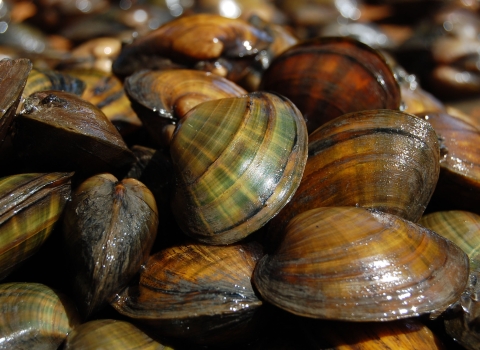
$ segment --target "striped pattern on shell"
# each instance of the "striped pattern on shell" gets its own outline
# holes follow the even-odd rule
[[[305,166],[307,154],[307,134],[305,124],[300,112],[288,99],[269,93],[258,92],[235,98],[229,98],[206,102],[192,109],[178,126],[171,144],[171,154],[177,178],[176,191],[173,202],[173,209],[180,226],[189,235],[205,243],[218,244],[228,244],[240,240],[261,227],[276,214],[288,201],[298,187]]]

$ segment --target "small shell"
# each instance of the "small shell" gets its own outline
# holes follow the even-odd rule
[[[63,350],[84,349],[84,350],[105,349],[130,350],[130,349],[143,350],[173,350],[172,348],[163,345],[149,336],[136,326],[126,321],[122,321],[110,319],[100,319],[87,322],[77,327],[69,333],[64,345]]]
[[[81,322],[73,303],[65,296],[42,284],[34,283],[15,283],[0,284],[0,349],[5,350],[11,349],[26,350],[32,349],[57,350],[72,329]]]
[[[178,126],[173,138],[170,149],[177,179],[176,190],[172,204],[177,221],[185,233],[203,242],[214,244],[228,244],[240,240],[260,228],[274,216],[288,202],[298,186],[304,169],[307,155],[307,135],[304,121],[300,113],[290,101],[280,96],[268,93],[257,92],[236,98],[228,98],[202,103],[188,113]]]
[[[74,290],[81,313],[86,317],[96,312],[128,283],[148,257],[157,233],[158,221],[157,208],[152,194],[145,186],[135,179],[127,179],[120,182],[113,176],[109,174],[100,174],[92,177],[83,182],[75,191],[65,211],[64,228],[64,234],[67,253],[73,263],[72,279],[74,280]]]
[[[445,309],[460,297],[468,281],[468,258],[464,252],[450,241],[420,226],[390,214],[354,207],[326,207],[309,210],[293,218],[286,228],[284,238],[277,251],[262,258],[256,266],[253,281],[261,295],[268,301],[292,313],[307,317],[357,321],[378,321],[399,319]]]
[[[35,253],[49,236],[63,212],[66,203],[70,196],[71,188],[70,181],[73,173],[39,173],[35,174],[23,174],[0,178],[0,280],[4,278],[25,260]]]

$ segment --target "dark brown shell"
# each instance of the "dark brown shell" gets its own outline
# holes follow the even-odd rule
[[[443,311],[451,304],[459,299],[467,284],[469,264],[467,255],[456,245],[431,231],[394,215],[355,207],[325,207],[310,210],[296,216],[286,227],[284,238],[276,251],[263,257],[256,266],[253,281],[257,289],[265,300],[292,313],[306,317],[358,321],[375,321],[399,319],[436,311]]]
[[[49,90],[32,94],[26,101],[21,114],[16,117],[15,126],[14,146],[27,168],[47,170],[79,171],[90,174],[105,171],[117,171],[129,165],[134,161],[134,157],[117,130],[107,118],[97,107],[73,94],[59,91]]]
[[[353,39],[347,38],[326,37],[303,42],[288,49],[275,59],[264,73],[260,88],[267,91],[274,91],[287,97],[297,106],[302,113],[307,123],[308,133],[312,132],[322,124],[346,113],[370,109],[399,109],[401,97],[399,86],[390,67],[378,52],[366,45]]]
[[[83,182],[75,191],[66,209],[63,228],[64,240],[68,257],[73,264],[72,279],[78,305],[82,314],[87,317],[99,310],[104,304],[112,299],[130,280],[139,270],[148,257],[157,233],[158,221],[157,208],[152,194],[145,186],[135,179],[126,179],[120,182],[113,176],[109,174],[101,174],[92,177]]]
[[[8,59],[4,59],[0,61],[0,160],[2,155],[2,146],[7,136],[10,132],[17,107],[19,103],[29,74],[32,68],[32,63],[27,59],[18,59],[14,60]]]

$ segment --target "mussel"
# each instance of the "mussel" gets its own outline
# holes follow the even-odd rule
[[[351,207],[324,207],[305,211],[291,220],[285,229],[285,234],[278,249],[260,260],[254,270],[253,283],[265,300],[292,313],[305,317],[357,321],[382,321],[399,319],[445,309],[459,298],[467,285],[469,264],[467,256],[458,246],[429,230],[397,216],[370,209]]]
[[[190,344],[232,344],[236,342],[245,342],[255,334],[255,329],[261,329],[262,302],[256,295],[251,283],[251,276],[257,262],[263,254],[261,246],[257,242],[241,243],[228,246],[217,246],[198,244],[189,242],[163,249],[150,257],[141,273],[139,282],[130,284],[112,303],[113,307],[123,315],[150,327],[155,334],[176,338],[182,338]]]
[[[63,229],[65,246],[69,259],[73,264],[72,275],[74,291],[80,311],[85,318],[96,312],[114,297],[130,280],[139,270],[148,257],[157,233],[158,221],[158,216],[156,204],[152,194],[142,183],[134,179],[127,179],[120,181],[110,174],[100,174],[91,177],[84,181],[75,191],[66,209]]]
[[[275,242],[283,228],[292,217],[306,210],[326,206],[356,206],[372,208],[400,216],[411,221],[417,221],[421,217],[427,206],[436,186],[440,170],[439,159],[439,146],[434,129],[425,121],[413,115],[394,110],[368,110],[343,115],[325,124],[309,135],[309,155],[302,180],[298,189],[291,200],[269,224],[270,239]]]
[[[0,179],[0,280],[4,278],[38,250],[49,236],[63,212],[66,202],[70,199],[71,189],[71,179],[74,173],[32,173],[8,176]]]
[[[257,92],[234,98],[228,98],[205,102],[190,110],[178,125],[170,146],[170,152],[176,175],[176,185],[172,206],[178,223],[186,234],[203,242],[214,244],[227,244],[238,241],[262,227],[288,202],[298,186],[304,169],[307,155],[307,133],[304,120],[296,107],[286,98],[271,93]]]
[[[370,109],[399,109],[401,97],[399,86],[390,67],[383,56],[370,47],[354,39],[335,37],[325,37],[302,42],[288,49],[274,59],[262,78],[260,89],[274,91],[287,97],[298,107],[306,120],[309,134],[326,122],[346,113]]]
[[[27,350],[32,349],[54,350],[59,348],[69,332],[80,323],[80,318],[73,302],[65,295],[56,291],[45,285],[38,283],[11,282],[0,284],[0,349],[4,350],[11,349]]]

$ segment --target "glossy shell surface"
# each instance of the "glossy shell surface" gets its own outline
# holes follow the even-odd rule
[[[399,319],[445,309],[459,298],[465,288],[468,278],[468,257],[460,248],[432,231],[393,215],[355,207],[325,207],[308,210],[292,219],[286,228],[286,233],[280,247],[274,252],[263,257],[256,266],[253,281],[262,296],[268,301],[290,312],[306,317],[358,321],[375,321]]]
[[[305,125],[300,113],[290,101],[274,94],[258,92],[249,94],[242,97],[222,99],[203,103],[191,110],[180,123],[172,140],[170,151],[177,178],[176,191],[173,201],[173,206],[177,221],[186,234],[206,243],[227,244],[240,240],[261,227],[287,203],[297,188],[303,173],[307,155],[307,135]]]

